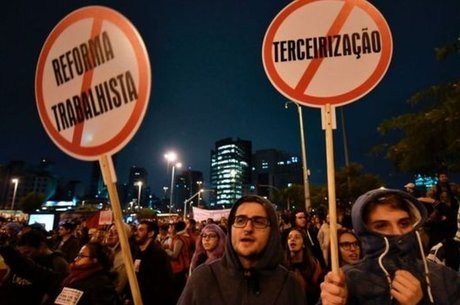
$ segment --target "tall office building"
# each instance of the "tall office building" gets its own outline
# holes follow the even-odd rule
[[[211,203],[218,207],[229,207],[238,199],[242,196],[250,183],[251,173],[250,168],[252,145],[250,141],[240,139],[226,138],[215,143],[215,149],[211,150],[211,184],[215,191],[215,202]]]
[[[291,155],[285,152],[274,149],[264,149],[255,152],[252,157],[252,175],[251,179],[253,184],[254,191],[259,195],[264,196],[271,197],[273,190],[285,188],[292,184],[302,184],[303,182],[302,164],[299,157]]]
[[[191,197],[195,194],[202,188],[203,178],[203,174],[201,171],[197,171],[188,169],[182,172],[176,176],[174,185],[173,202],[175,204],[175,208],[182,210],[183,208],[184,201]],[[190,203],[196,207],[198,204],[198,196]]]
[[[31,193],[40,194],[44,195],[44,201],[45,201],[56,195],[57,179],[51,172],[52,167],[54,163],[43,158],[38,165],[34,165],[28,164],[24,161],[10,161],[9,164],[0,166],[0,202],[3,202],[3,208],[7,209],[11,208],[18,209],[22,208],[21,203],[22,199]],[[12,183],[14,178],[17,183]]]

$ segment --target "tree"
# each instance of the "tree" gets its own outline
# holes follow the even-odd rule
[[[45,194],[41,193],[30,192],[23,197],[20,202],[20,206],[23,212],[26,213],[32,213],[41,208],[45,198]]]
[[[342,168],[335,173],[335,178],[336,198],[338,204],[348,205],[354,202],[358,196],[372,189],[382,186],[384,184],[379,177],[372,174],[364,173],[362,165],[355,163],[350,163],[350,165]],[[304,207],[304,196],[303,185],[294,184],[290,187],[279,189],[274,192],[274,202],[280,203],[282,207],[293,209],[293,207]],[[312,206],[313,209],[317,209],[322,206],[327,208],[328,202],[328,192],[327,185],[312,185],[310,190]]]
[[[379,125],[378,130],[382,136],[393,136],[391,140],[374,148],[374,152],[383,153],[387,159],[391,160],[398,171],[431,175],[441,169],[456,172],[460,171],[460,139],[458,132],[460,125],[460,80],[456,79],[446,84],[435,85],[412,96],[408,101],[413,106],[420,107],[418,112],[406,114],[385,120]],[[460,51],[460,39],[451,44],[435,50],[437,59],[443,59],[450,55]]]
[[[431,174],[441,168],[456,172],[460,171],[460,139],[458,131],[460,127],[460,79],[447,84],[434,86],[411,97],[409,101],[412,105],[420,105],[425,107],[418,112],[405,114],[383,121],[378,128],[381,135],[395,135],[390,132],[396,132],[396,136],[392,142],[382,144],[378,149],[385,154],[386,158],[392,161],[395,167],[399,170],[405,172],[425,174]]]
[[[364,173],[362,165],[353,162],[346,166],[345,166],[335,172],[335,187],[337,204],[346,206],[354,202],[358,196],[372,189],[378,188],[384,184],[379,177],[369,173]],[[312,198],[313,206],[317,207],[322,204],[324,205],[328,205],[328,192],[327,185],[312,187],[311,194],[312,192]]]
[[[147,219],[151,219],[155,218],[156,214],[152,209],[147,208],[143,208],[137,212],[137,218],[140,220]]]
[[[305,207],[305,203],[303,185],[295,184],[288,187],[279,189],[275,189],[273,193],[273,202],[278,203],[282,208],[291,210],[295,208]]]

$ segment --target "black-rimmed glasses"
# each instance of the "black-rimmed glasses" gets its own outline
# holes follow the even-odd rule
[[[249,220],[252,224],[256,229],[263,229],[269,226],[270,222],[268,218],[266,217],[260,216],[248,217],[245,215],[236,215],[235,218],[233,225],[236,228],[242,228],[246,226]]]
[[[80,253],[74,258],[76,259],[87,258],[91,258],[91,257],[90,255],[86,255],[82,253]]]
[[[346,250],[350,250],[352,247],[356,249],[357,248],[359,248],[359,242],[357,241],[353,241],[355,242],[342,242],[338,244],[340,247]]]

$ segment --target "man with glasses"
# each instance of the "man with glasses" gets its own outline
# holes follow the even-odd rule
[[[282,250],[276,213],[270,201],[258,196],[244,196],[235,203],[230,212],[228,220],[229,228],[225,253],[223,258],[210,264],[203,264],[196,268],[189,279],[185,288],[179,300],[178,305],[193,304],[199,305],[204,304],[222,305],[245,304],[261,305],[270,304],[305,304],[305,297],[302,289],[292,274],[280,264],[282,260]]]
[[[354,230],[362,242],[364,257],[362,261],[354,265],[348,265],[337,275],[331,272],[326,275],[325,280],[321,285],[321,299],[323,305],[343,305],[347,304],[360,305],[392,304],[405,305],[423,305],[427,304],[446,305],[460,305],[460,276],[445,266],[435,264],[426,261],[422,242],[418,231],[426,218],[426,211],[424,207],[417,199],[406,192],[390,189],[380,188],[368,192],[358,198],[352,207],[352,217]]]

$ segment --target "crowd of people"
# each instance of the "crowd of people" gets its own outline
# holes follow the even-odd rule
[[[302,209],[278,213],[269,200],[256,195],[243,196],[233,206],[227,218],[197,222],[193,219],[143,220],[136,224],[122,224],[128,239],[141,298],[144,305],[257,304],[385,304],[415,305],[419,304],[460,305],[460,274],[458,262],[460,255],[460,214],[457,204],[449,202],[449,196],[428,194],[416,198],[408,191],[381,188],[369,191],[356,200],[349,215],[339,215],[337,236],[340,271],[330,269],[330,228],[327,215],[311,214]],[[4,221],[0,234],[0,256],[4,263],[0,267],[0,304],[17,305],[85,304],[92,305],[125,305],[134,304],[117,228],[114,224],[91,229],[85,228],[85,223],[61,222],[55,232],[47,232],[38,224],[28,225]],[[441,232],[433,229],[433,213],[437,213],[438,221],[447,221],[442,226],[451,226],[452,215],[444,215],[450,208],[455,209],[455,231],[450,228]],[[446,192],[453,195],[455,191],[449,187]]]

